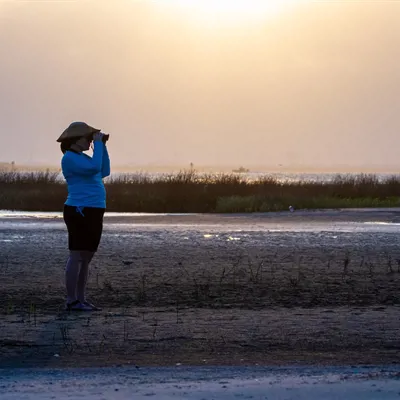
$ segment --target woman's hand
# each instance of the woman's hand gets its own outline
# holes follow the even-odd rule
[[[103,138],[103,133],[99,132],[98,132],[94,134],[93,137],[93,141],[99,141],[101,142]]]

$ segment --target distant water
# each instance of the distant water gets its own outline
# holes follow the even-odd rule
[[[324,182],[330,182],[339,175],[344,176],[352,176],[354,177],[360,175],[360,173],[278,173],[251,172],[244,174],[251,179],[256,179],[263,176],[270,176],[275,178],[279,181],[296,182],[301,181]],[[378,173],[376,174],[368,174],[368,175],[376,175],[381,182],[389,177],[396,175],[392,173]]]

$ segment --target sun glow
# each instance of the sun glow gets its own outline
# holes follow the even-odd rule
[[[307,0],[156,0],[155,3],[161,3],[165,5],[174,6],[185,12],[186,16],[205,21],[222,23],[225,22],[238,22],[256,19],[264,19],[273,17],[295,5]]]

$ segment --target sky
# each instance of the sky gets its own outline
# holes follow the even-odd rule
[[[400,22],[400,1],[312,0],[293,0],[279,8],[276,1],[268,8],[260,6],[266,2],[248,0],[246,9],[238,0],[236,9],[225,0],[203,1],[163,0],[55,0],[39,1],[0,0],[0,161],[26,164],[59,165],[62,154],[55,140],[72,121],[84,121],[110,134],[109,151],[113,165],[215,165],[285,167],[309,166],[333,169],[339,167],[400,168]]]

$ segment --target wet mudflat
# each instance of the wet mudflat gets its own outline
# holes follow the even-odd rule
[[[103,307],[103,312],[88,314],[68,314],[63,311],[64,301],[63,275],[66,258],[66,233],[60,214],[3,214],[0,218],[0,298],[5,299],[0,306],[0,367],[21,366],[59,367],[121,365],[204,365],[365,364],[397,363],[399,359],[400,251],[398,244],[400,215],[398,210],[350,210],[344,211],[277,213],[254,215],[107,215],[101,247],[93,262],[89,285],[90,300]]]
[[[193,400],[216,399],[244,399],[305,400],[320,399],[331,400],[335,399],[352,400],[358,398],[370,400],[374,399],[393,400],[399,397],[400,384],[398,367],[345,368],[278,368],[244,367],[179,367],[165,368],[118,368],[57,370],[53,369],[27,370],[0,370],[0,393],[3,400],[25,399],[29,400],[56,399],[115,399],[119,400],[156,398],[157,399],[188,399]]]

